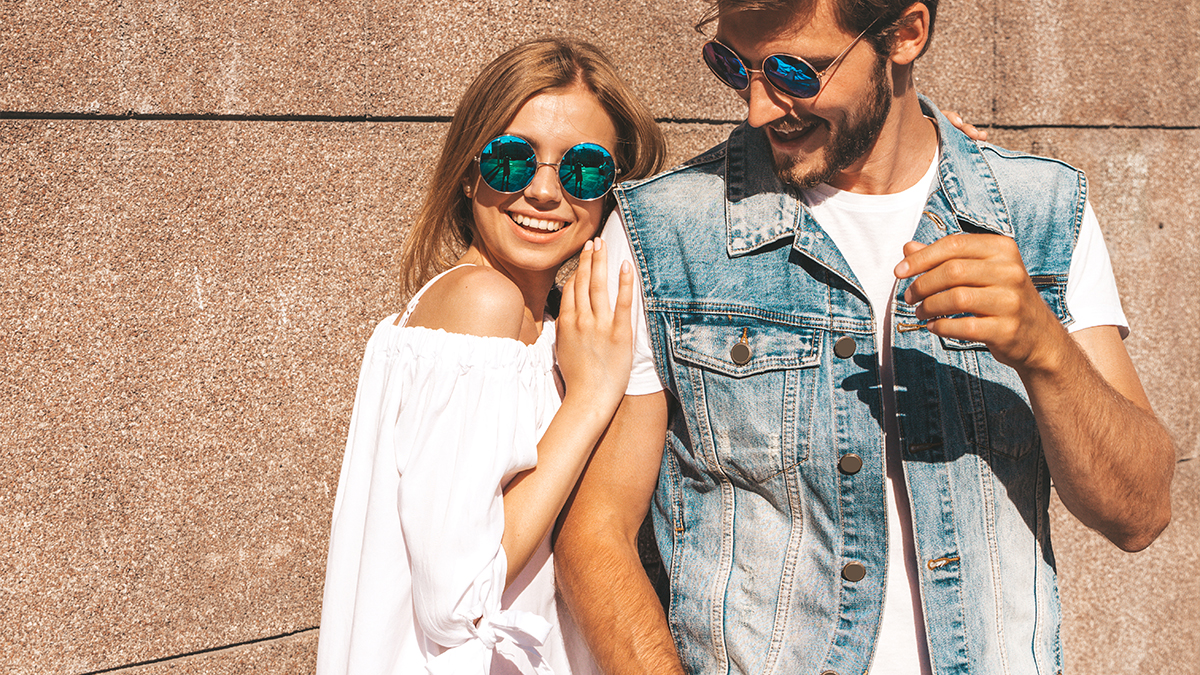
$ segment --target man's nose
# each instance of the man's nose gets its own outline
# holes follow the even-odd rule
[[[757,72],[752,75],[749,87],[741,93],[743,98],[748,103],[747,121],[752,127],[759,128],[790,113],[793,106],[792,99],[774,88],[765,78],[761,72]]]

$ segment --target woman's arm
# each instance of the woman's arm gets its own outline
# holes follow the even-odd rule
[[[632,357],[632,329],[629,318],[634,278],[627,264],[620,274],[616,308],[608,300],[606,252],[600,240],[585,244],[575,273],[564,287],[557,325],[557,355],[566,390],[563,402],[538,444],[538,465],[512,479],[504,492],[504,523],[502,543],[506,563],[505,587],[516,579],[545,538],[624,393]],[[524,307],[521,291],[496,269],[479,267],[457,269],[430,288],[409,321],[409,325],[471,335],[518,338]],[[479,520],[483,514],[461,513],[461,519]],[[464,419],[457,423],[469,427],[480,420]]]
[[[621,269],[618,295],[615,310],[608,300],[606,252],[600,239],[585,244],[577,270],[564,287],[557,329],[557,354],[566,389],[563,403],[538,445],[537,467],[521,474],[508,485],[504,496],[505,518],[503,546],[510,563],[506,583],[512,583],[549,532],[593,450],[621,400],[628,382],[632,355],[632,334],[630,307],[632,299],[632,270],[626,265]]]

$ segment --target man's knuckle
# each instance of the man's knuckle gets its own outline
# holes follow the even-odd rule
[[[954,282],[960,281],[966,277],[968,270],[966,263],[960,259],[949,260],[945,265],[945,271],[950,280]]]

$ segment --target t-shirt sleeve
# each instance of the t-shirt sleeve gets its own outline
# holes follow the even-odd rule
[[[632,321],[634,332],[633,357],[630,378],[625,395],[641,395],[655,393],[664,389],[655,367],[654,354],[649,342],[648,329],[640,283],[635,282],[635,289],[632,306]],[[619,211],[614,210],[608,219],[601,235],[607,249],[608,272],[610,299],[615,304],[619,281],[619,273],[621,262],[628,261],[637,275],[639,268],[633,258],[630,240],[620,218]]]
[[[1071,332],[1097,326],[1110,325],[1118,327],[1122,338],[1128,337],[1129,331],[1128,322],[1122,308],[1108,251],[1096,216],[1089,201],[1085,206],[1084,216],[1069,270],[1066,294],[1066,306],[1075,321],[1067,328]]]
[[[501,543],[504,527],[502,484],[507,477],[536,463],[535,405],[526,373],[519,366],[520,343],[503,339],[447,336],[465,345],[461,348],[417,348],[403,357],[406,361],[406,392],[395,416],[394,437],[396,469],[399,473],[398,514],[412,570],[413,600],[416,618],[427,638],[445,647],[459,646],[476,635],[476,620],[498,614],[508,567]]]

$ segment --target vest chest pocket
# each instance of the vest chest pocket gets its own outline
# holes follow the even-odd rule
[[[758,484],[787,471],[806,457],[810,412],[802,409],[815,380],[820,354],[820,331],[752,318],[723,315],[681,315],[671,318],[670,346],[683,413],[689,418],[689,427],[698,431],[697,446],[704,449],[704,462],[737,483]]]

